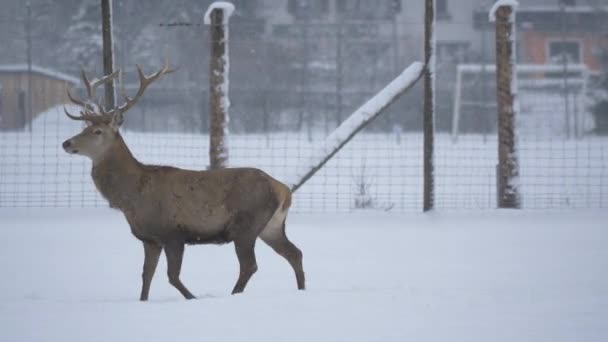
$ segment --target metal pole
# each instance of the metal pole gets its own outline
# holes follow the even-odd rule
[[[31,6],[28,1],[26,4],[26,26],[27,52],[26,50],[27,58],[27,66],[28,70],[27,85],[27,101],[25,113],[28,130],[31,134],[32,130],[33,113],[32,102],[32,56],[31,49],[32,51],[31,34]]]
[[[342,121],[343,101],[342,97],[343,87],[343,56],[342,49],[343,31],[342,23],[341,21],[336,25],[337,29],[336,58],[336,127],[340,125]]]
[[[393,72],[398,73],[399,69],[399,39],[397,23],[397,15],[396,13],[393,17],[392,24],[392,38],[394,46],[393,53],[394,51],[393,62]]]
[[[103,69],[104,75],[110,75],[114,70],[114,61],[112,29],[112,0],[101,0],[102,24],[103,54]],[[109,109],[115,108],[115,98],[114,79],[109,82],[105,82],[104,86],[105,92],[105,106]]]
[[[462,71],[460,67],[461,66],[457,66],[457,70],[455,86],[454,99],[454,104],[452,120],[452,142],[456,143],[458,139],[459,130],[460,112],[461,103]]]
[[[313,96],[310,86],[309,74],[310,70],[310,60],[309,49],[311,49],[311,45],[309,41],[310,37],[309,27],[311,26],[308,16],[304,25],[304,30],[305,50],[303,56],[304,56],[303,81],[303,90],[305,95],[302,97],[304,105],[302,110],[304,110],[305,115],[303,115],[306,119],[308,141],[311,142],[313,141],[312,132],[313,117],[313,113],[311,112],[309,103]]]
[[[425,0],[425,44],[424,48],[425,58],[424,85],[424,106],[423,110],[424,114],[423,125],[424,132],[423,163],[423,211],[428,211],[434,208],[434,141],[435,119],[435,88],[434,84],[435,60],[435,43],[434,34],[435,12],[435,0]]]
[[[568,72],[568,62],[566,52],[562,51],[560,58],[562,63],[563,70],[562,71],[563,84],[562,95],[564,100],[564,104],[565,124],[565,128],[566,138],[571,138],[570,109],[570,105],[568,87],[569,87]],[[565,34],[566,30],[565,25],[566,25],[565,18],[566,20],[565,5],[563,0],[558,0],[559,4],[561,17],[560,24],[560,35],[563,44],[566,40]]]
[[[481,105],[477,107],[483,117],[484,118],[480,118],[480,122],[483,126],[483,140],[485,144],[487,141],[487,137],[490,132],[490,127],[489,116],[486,111],[489,107],[487,105],[487,98],[486,79],[487,75],[486,60],[486,29],[484,24],[481,27],[481,76],[481,100],[479,101]]]

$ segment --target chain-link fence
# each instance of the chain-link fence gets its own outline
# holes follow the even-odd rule
[[[374,16],[339,16],[339,0],[318,8],[320,16],[300,16],[297,8],[267,6],[268,1],[237,3],[237,12],[230,25],[230,106],[229,166],[258,166],[277,178],[286,181],[335,127],[411,62],[422,57],[422,30],[423,4],[406,15],[397,8],[394,16],[382,12]],[[14,34],[19,42],[12,55],[3,55],[0,63],[13,71],[0,71],[0,114],[5,124],[0,132],[0,207],[68,206],[73,207],[105,206],[90,178],[90,162],[81,157],[67,155],[61,148],[61,142],[79,132],[81,125],[66,118],[58,104],[65,103],[65,83],[71,83],[82,65],[99,75],[101,54],[73,24],[98,15],[96,0],[77,18],[77,10],[66,24],[56,24],[58,32],[66,31],[63,54],[82,56],[71,63],[61,63],[46,49],[61,49],[56,45],[48,46],[49,36],[33,23],[31,38],[33,64],[53,69],[50,73],[32,72],[34,103],[30,121],[26,103],[25,30]],[[159,2],[123,1],[114,1],[116,65],[125,72],[117,88],[132,95],[137,85],[136,62],[149,72],[161,66],[165,54],[179,70],[153,85],[136,107],[126,114],[123,136],[136,157],[143,162],[197,169],[208,167],[208,101],[209,35],[201,20],[207,4],[179,1],[180,11],[170,12]],[[593,132],[588,93],[594,80],[586,80],[587,88],[577,100],[563,101],[563,80],[547,81],[544,75],[530,76],[530,87],[520,86],[521,116],[519,132],[521,194],[524,208],[605,207],[608,199],[608,140]],[[457,65],[464,63],[492,64],[493,36],[480,30],[468,45],[452,41],[438,22],[438,38],[436,163],[435,167],[436,209],[496,208],[496,166],[497,162],[495,89],[490,71],[482,77],[467,75],[457,82]],[[359,134],[295,194],[294,209],[298,211],[349,211],[360,207],[391,211],[416,211],[422,208],[422,88],[420,83]],[[573,117],[575,106],[582,126],[569,136],[549,128],[566,127],[565,118]],[[457,83],[462,97],[457,140],[452,133]],[[450,24],[469,33],[473,24],[459,17]],[[45,12],[44,1],[32,1],[31,14],[35,17]],[[23,8],[12,4],[13,17],[21,20],[12,25],[23,27]],[[157,13],[145,22],[132,23],[136,13]],[[569,75],[571,89],[579,76]]]

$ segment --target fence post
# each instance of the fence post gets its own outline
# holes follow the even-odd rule
[[[32,50],[31,27],[31,5],[29,1],[26,4],[26,18],[25,22],[26,38],[26,47],[28,75],[27,80],[27,100],[26,109],[24,114],[29,133],[32,133],[33,115],[33,111],[32,96],[33,92],[32,81]]]
[[[492,9],[490,15],[491,20],[495,20],[496,28],[496,59],[498,115],[498,147],[497,188],[497,203],[499,208],[520,208],[520,198],[518,188],[519,169],[516,142],[515,123],[518,112],[518,104],[516,100],[517,86],[515,42],[515,9],[518,3],[513,0],[499,0]]]
[[[564,103],[565,127],[566,139],[570,139],[571,135],[571,122],[570,103],[568,72],[568,59],[566,54],[562,53],[560,57],[562,65],[562,72],[563,84],[562,95]],[[560,16],[560,38],[562,42],[566,42],[566,31],[567,19],[565,10],[566,4],[563,0],[560,0],[558,6],[559,4]],[[576,122],[576,116],[573,116],[575,129],[574,135],[576,139],[577,136]]]
[[[424,48],[425,58],[424,85],[424,106],[423,110],[424,114],[423,125],[424,132],[423,163],[423,211],[428,211],[434,208],[434,141],[435,119],[435,91],[434,87],[435,57],[435,42],[434,35],[435,13],[435,0],[425,0],[425,44]]]
[[[113,48],[112,25],[112,0],[101,0],[102,22],[103,57],[103,69],[104,75],[111,75],[114,71],[114,57]],[[114,80],[112,80],[104,83],[105,95],[105,106],[109,109],[115,108],[115,97]]]
[[[342,121],[343,101],[342,95],[343,93],[343,34],[343,28],[342,21],[339,21],[336,25],[337,30],[336,41],[336,107],[336,127],[340,125]]]
[[[228,162],[228,148],[227,139],[228,135],[229,109],[230,103],[228,94],[229,86],[229,58],[228,43],[229,35],[228,20],[235,7],[231,3],[221,2],[215,2],[210,5],[205,15],[205,24],[210,25],[210,48],[211,54],[209,76],[209,132],[210,136],[209,155],[210,164],[208,169],[217,169],[226,167]]]

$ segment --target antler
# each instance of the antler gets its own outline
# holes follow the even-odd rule
[[[71,119],[79,121],[86,121],[92,123],[102,123],[109,124],[113,118],[102,115],[95,114],[91,114],[85,111],[80,111],[80,116],[75,116],[69,113],[65,107],[64,106],[64,111],[67,116]]]
[[[101,112],[98,113],[97,109],[101,107],[99,103],[94,100],[94,95],[98,86],[114,79],[120,74],[120,70],[117,70],[110,74],[104,76],[100,79],[96,78],[91,81],[88,78],[84,69],[82,69],[81,76],[87,95],[87,100],[81,100],[74,97],[68,88],[67,95],[71,102],[84,108],[80,112],[80,116],[75,116],[69,113],[64,106],[64,111],[68,117],[74,120],[85,121],[96,123],[110,123],[113,117],[105,115]]]
[[[162,68],[150,76],[146,76],[139,65],[136,65],[140,81],[140,85],[136,95],[132,98],[125,94],[125,103],[107,111],[100,102],[94,100],[95,91],[98,86],[112,80],[120,74],[120,69],[99,79],[89,80],[84,69],[81,75],[88,99],[84,101],[73,97],[68,89],[68,98],[74,103],[84,108],[83,109],[80,116],[75,116],[71,114],[64,108],[66,115],[70,118],[74,120],[88,121],[94,123],[109,123],[113,121],[120,125],[123,121],[123,114],[135,105],[148,86],[163,75],[174,72],[177,69],[170,69],[169,64],[169,58],[167,57],[165,63]]]
[[[142,96],[149,85],[160,78],[162,76],[173,72],[177,69],[170,69],[168,56],[165,63],[161,69],[149,76],[146,76],[138,64],[136,66],[140,81],[140,86],[135,96],[131,98],[125,94],[124,97],[126,102],[124,104],[120,105],[109,111],[106,111],[103,106],[99,106],[102,115],[116,116],[115,120],[120,124],[123,122],[123,114],[133,107]]]

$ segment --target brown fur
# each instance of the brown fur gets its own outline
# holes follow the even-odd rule
[[[108,201],[111,207],[121,210],[129,223],[133,235],[144,243],[145,255],[141,300],[147,300],[150,284],[160,253],[164,248],[167,258],[169,281],[188,299],[195,298],[179,280],[184,244],[220,244],[234,242],[241,269],[233,293],[242,292],[251,276],[257,269],[254,251],[255,241],[260,234],[263,240],[290,262],[296,274],[298,288],[304,289],[304,277],[301,252],[285,236],[284,219],[291,204],[291,193],[289,188],[262,171],[254,168],[233,168],[205,171],[195,171],[166,166],[145,165],[135,159],[117,130],[110,130],[109,124],[97,123],[86,128],[83,132],[64,143],[65,151],[86,155],[93,159],[92,177],[97,188]]]

